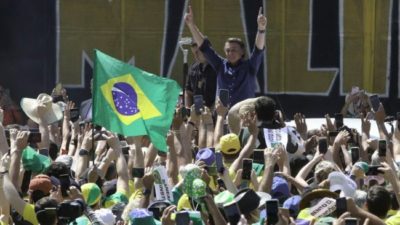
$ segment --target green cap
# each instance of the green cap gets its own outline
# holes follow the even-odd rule
[[[234,194],[228,191],[228,190],[224,190],[226,191],[221,192],[217,195],[214,198],[214,202],[215,202],[217,206],[221,207],[225,204],[232,202],[234,199]]]
[[[365,162],[358,162],[354,164],[354,165],[358,167],[364,171],[364,173],[367,173],[369,169],[369,165]]]
[[[35,173],[42,173],[49,167],[51,163],[50,158],[41,154],[40,154],[34,149],[29,146],[28,146],[23,150],[22,155],[22,160],[23,166],[25,170],[34,172]]]
[[[192,192],[193,196],[191,196],[195,199],[200,199],[202,197],[206,196],[206,190],[207,187],[206,183],[201,179],[198,178],[194,180],[192,186]]]
[[[321,217],[323,218],[319,218],[314,225],[329,225],[333,224],[333,223],[336,219],[332,217]]]

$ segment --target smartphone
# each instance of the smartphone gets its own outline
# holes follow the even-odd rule
[[[79,108],[72,108],[74,109],[70,109],[70,119],[72,122],[76,122],[79,118],[80,114],[79,113]]]
[[[251,174],[253,161],[252,159],[244,158],[242,162],[242,170],[243,168],[242,175],[242,179],[245,180],[250,180],[251,178]]]
[[[53,103],[56,103],[61,101],[62,103],[64,100],[62,95],[55,95],[57,96],[53,96],[52,99]]]
[[[367,173],[365,174],[368,176],[375,176],[379,174],[380,172],[382,175],[382,172],[378,170],[378,168],[382,168],[384,166],[378,165],[369,165],[369,168]]]
[[[253,162],[261,164],[264,164],[264,150],[262,149],[254,149],[253,154]]]
[[[28,142],[31,143],[37,143],[41,142],[41,133],[39,132],[30,132],[28,139]]]
[[[203,96],[201,95],[195,95],[194,97],[193,95],[194,101],[195,110],[196,114],[200,115],[201,113],[202,108],[203,110]]]
[[[38,150],[39,154],[46,156],[49,156],[49,150],[47,149],[40,149]]]
[[[277,199],[270,199],[272,200],[267,200],[265,204],[266,204],[267,218],[267,225],[274,225],[279,221],[278,212],[279,208],[278,210],[279,203]]]
[[[125,146],[121,148],[123,154],[125,155],[129,155],[130,146],[129,148],[129,146]]]
[[[189,212],[185,211],[181,211],[183,212],[177,212],[176,215],[175,219],[176,225],[189,225],[190,221]]]
[[[349,218],[345,218],[345,225],[358,225],[359,223],[359,219],[355,218],[353,218],[347,217]]]
[[[386,145],[386,140],[382,139],[381,138],[378,142],[378,153],[379,157],[386,157],[386,150],[387,152]]]
[[[397,123],[397,127],[400,131],[400,112],[397,112],[396,115]]]
[[[104,135],[105,131],[102,131],[102,127],[99,125],[95,125],[94,128],[95,130],[94,135],[95,137],[95,141],[106,140],[102,135],[103,133]]]
[[[229,107],[230,103],[229,96],[229,90],[227,89],[220,89],[219,92],[219,98],[221,102],[225,107]]]
[[[343,198],[337,198],[336,201],[336,216],[339,217],[344,213],[347,212],[347,204],[346,197],[341,197]]]
[[[219,188],[223,188],[225,191],[227,189],[225,184],[223,180],[220,178],[217,179],[217,183],[219,187]]]
[[[144,175],[144,168],[132,168],[132,177],[135,178],[142,178]]]
[[[326,153],[328,149],[328,145],[327,140],[326,138],[320,138],[318,141],[318,149],[320,153],[324,154]]]
[[[4,130],[6,139],[9,140],[10,138],[10,131],[7,129]]]
[[[340,113],[336,113],[335,116],[335,121],[336,129],[338,130],[344,125],[343,122],[343,115]]]
[[[332,131],[328,132],[328,134],[330,138],[335,138],[337,136],[339,132],[337,131]]]
[[[224,205],[224,210],[226,217],[227,217],[230,224],[235,225],[239,222],[241,213],[240,212],[239,208],[236,203],[237,202],[233,202],[231,203],[226,204],[228,205]]]
[[[224,172],[224,168],[222,154],[221,152],[217,152],[215,153],[216,159],[216,163],[217,171],[218,173],[222,173]]]
[[[358,161],[360,156],[360,152],[359,147],[351,147],[351,151],[352,163],[354,164]]]
[[[180,109],[181,117],[184,119],[189,116],[190,116],[190,109],[185,108],[187,107],[183,107]]]
[[[374,112],[377,112],[379,108],[380,102],[378,95],[372,95],[369,97],[370,101],[370,102]]]

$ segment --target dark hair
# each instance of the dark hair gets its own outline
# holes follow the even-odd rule
[[[238,44],[241,48],[243,50],[245,50],[245,45],[243,41],[239,38],[233,37],[229,37],[231,38],[228,38],[226,42],[230,43],[234,43]]]
[[[226,42],[229,43],[234,43],[238,44],[243,51],[242,59],[243,57],[244,59],[246,55],[245,46],[244,42],[239,38],[233,37],[231,37],[227,39]]]
[[[391,197],[389,191],[388,191],[383,187],[376,185],[375,185],[368,190],[367,199],[367,203],[368,211],[377,216],[380,218],[385,218],[387,214],[387,213],[391,207]]]
[[[38,222],[42,225],[54,225],[57,220],[57,216],[58,204],[56,200],[52,198],[48,197],[45,197],[36,202],[35,207],[35,211]]]
[[[266,122],[267,121],[272,121],[274,118],[276,110],[276,105],[275,101],[271,98],[264,96],[258,97],[255,103],[255,110],[257,117],[258,120]]]
[[[32,191],[31,195],[29,196],[31,196],[31,200],[35,203],[39,201],[41,199],[45,197],[49,196],[49,194],[45,194],[43,191],[39,190],[34,190],[36,191]]]
[[[54,162],[47,168],[46,175],[51,176],[53,176],[59,179],[61,184],[61,189],[63,197],[67,197],[68,195],[67,190],[69,190],[70,184],[71,186],[70,177],[70,170],[66,164],[59,162]]]

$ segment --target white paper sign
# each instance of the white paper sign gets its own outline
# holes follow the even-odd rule
[[[286,146],[288,141],[288,131],[287,127],[283,127],[285,128],[277,129],[272,129],[264,128],[264,135],[265,141],[267,146],[270,147],[274,148],[276,144],[282,144],[286,150]]]
[[[157,166],[156,168],[155,166],[153,173],[155,180],[154,185],[156,196],[156,200],[164,201],[168,201],[172,202],[173,201],[172,188],[169,183],[166,168],[163,166]]]
[[[336,200],[332,198],[324,197],[326,198],[321,199],[316,205],[310,208],[310,214],[313,216],[318,218],[321,217],[327,216],[332,213],[336,210]]]

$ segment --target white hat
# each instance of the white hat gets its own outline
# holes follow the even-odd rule
[[[113,214],[111,209],[108,209],[103,208],[96,210],[95,213],[104,224],[115,224],[116,220],[116,216]]]
[[[37,110],[38,106],[41,105],[45,106],[45,111],[46,111],[43,119],[49,124],[53,123],[62,119],[63,117],[63,113],[61,108],[58,104],[54,104],[52,101],[52,97],[48,94],[42,93],[36,98],[38,99],[26,98],[22,98],[20,104],[21,108],[30,119],[37,123],[39,123],[39,116]]]
[[[341,172],[340,172],[335,171],[330,173],[328,177],[330,184],[330,191],[334,192],[338,190],[342,191],[341,192],[341,196],[349,197],[353,197],[357,188],[357,184],[351,179]]]

